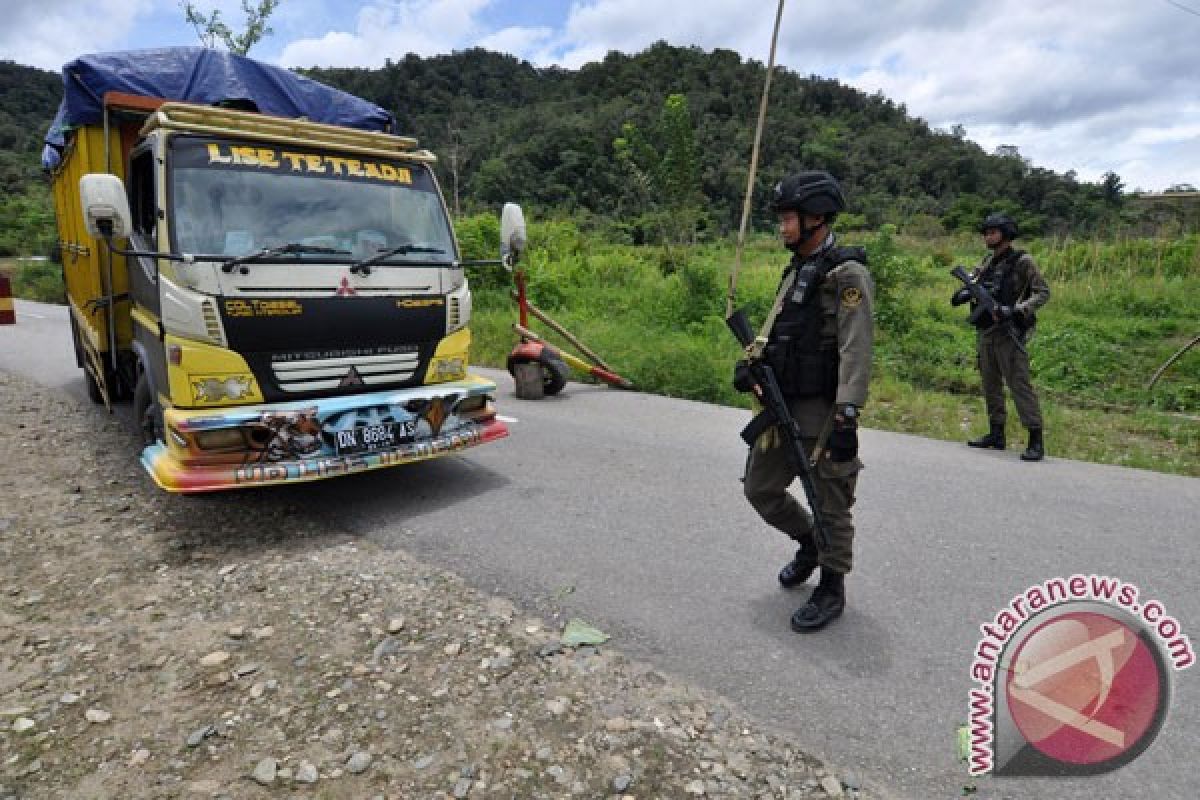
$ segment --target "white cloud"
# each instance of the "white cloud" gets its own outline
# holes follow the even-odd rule
[[[33,0],[9,0],[4,5],[4,24],[0,26],[0,58],[56,72],[66,63],[82,54],[100,52],[119,46],[140,16],[153,7],[153,0],[60,0],[52,3]],[[87,20],[103,21],[103,24],[85,24]]]
[[[318,39],[302,39],[291,43],[284,48],[279,62],[284,66],[299,67],[323,66],[332,67],[365,66],[361,55],[365,47],[363,39],[356,35],[344,32],[330,32]],[[369,66],[380,66],[372,62]]]
[[[1159,187],[1200,179],[1200,147],[1194,155],[1178,148],[1167,163],[1162,145],[1191,138],[1186,120],[1195,120],[1194,86],[1200,81],[1200,70],[1192,43],[1200,30],[1200,22],[1168,7],[1131,6],[1121,0],[1098,0],[1086,6],[1012,0],[1000,7],[971,6],[980,12],[939,27],[915,17],[904,24],[890,10],[877,15],[875,28],[897,32],[853,50],[850,57],[813,71],[840,79],[869,92],[880,91],[937,127],[964,124],[970,136],[989,150],[999,143],[1014,144],[1034,163],[1061,171],[1075,170],[1083,180],[1096,180],[1107,170],[1119,173],[1129,186]]]
[[[486,34],[478,25],[477,16],[494,0],[397,0],[382,2],[377,0],[363,5],[357,13],[353,32],[332,31],[319,38],[298,39],[284,47],[279,60],[285,66],[348,66],[381,67],[386,59],[399,60],[408,53],[429,56],[469,47]]]
[[[650,2],[643,0],[595,0],[573,3],[565,23],[557,62],[572,69],[601,58],[609,51],[636,52],[661,39],[681,46],[696,45],[708,48],[720,47],[737,50],[747,56],[757,55],[756,41],[761,44],[765,55],[775,15],[763,12],[766,7],[722,0]]]
[[[1200,114],[1193,112],[1190,116],[1199,120],[1192,122],[1169,123],[1164,127],[1138,129],[1130,138],[1131,143],[1142,145],[1173,144],[1200,141]]]
[[[475,42],[476,46],[490,50],[512,54],[542,64],[547,52],[545,47],[553,41],[554,29],[546,27],[509,27],[482,37]]]

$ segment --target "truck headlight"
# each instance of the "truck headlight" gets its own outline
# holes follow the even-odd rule
[[[465,359],[461,357],[452,357],[450,358],[435,358],[432,364],[432,373],[436,382],[456,380],[460,380],[465,377],[466,371]]]
[[[253,394],[254,384],[254,379],[252,375],[244,374],[233,374],[229,375],[203,376],[195,376],[191,378],[192,393],[194,401],[198,403],[217,403],[229,400],[235,401],[247,398]]]
[[[207,431],[199,431],[194,434],[194,438],[198,447],[203,450],[239,450],[245,448],[246,444],[245,438],[240,428],[225,428]]]

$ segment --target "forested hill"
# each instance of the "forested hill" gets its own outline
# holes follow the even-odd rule
[[[379,69],[311,69],[304,73],[364,97],[397,113],[402,133],[413,134],[440,156],[439,171],[449,202],[467,212],[515,199],[542,212],[588,213],[607,218],[632,218],[665,201],[659,182],[646,181],[646,154],[679,159],[663,143],[681,137],[665,110],[668,97],[682,94],[691,126],[693,171],[709,226],[720,233],[737,227],[765,66],[727,50],[704,51],[659,43],[636,55],[613,53],[580,69],[538,68],[510,56],[477,49],[424,59],[410,54]],[[1014,149],[1003,155],[989,154],[957,132],[937,132],[882,95],[871,95],[818,76],[802,77],[784,67],[775,74],[761,156],[755,214],[765,225],[768,188],[786,172],[800,168],[827,168],[843,181],[854,213],[862,215],[865,223],[939,221],[948,229],[975,226],[985,210],[1003,208],[1016,214],[1029,232],[1069,229],[1085,233],[1113,211],[1121,199],[1119,177],[1094,186],[1029,164]],[[54,113],[60,92],[56,74],[0,62],[0,179],[9,190],[36,174],[41,137]],[[624,124],[633,123],[644,151],[639,159],[621,159],[613,142],[627,133]]]
[[[40,174],[40,156],[43,138],[57,109],[61,94],[61,79],[58,74],[15,64],[10,61],[0,61],[0,193],[9,194],[22,193],[26,185]]]
[[[613,215],[638,209],[637,187],[615,155],[613,143],[626,121],[654,133],[669,94],[684,94],[693,124],[701,189],[718,228],[735,228],[741,206],[765,66],[728,50],[705,51],[659,43],[636,55],[613,53],[578,70],[540,69],[508,56],[477,49],[425,59],[411,55],[377,70],[321,68],[307,74],[373,100],[397,113],[402,126],[441,156],[440,169],[448,196],[453,194],[452,155],[457,154],[460,192],[465,205],[494,205],[513,198],[538,206]],[[950,228],[977,225],[985,209],[1003,207],[1018,214],[1029,232],[1070,228],[1080,232],[1092,227],[1120,202],[1119,177],[1096,186],[1028,164],[1016,151],[990,155],[958,133],[937,132],[881,94],[870,95],[828,79],[801,76],[784,67],[774,77],[759,172],[758,212],[764,208],[769,186],[788,171],[802,167],[828,169],[844,181],[852,208],[872,225],[887,221],[912,221],[919,213],[939,219]]]

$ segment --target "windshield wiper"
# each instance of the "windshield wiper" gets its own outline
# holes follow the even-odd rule
[[[433,254],[446,253],[443,248],[422,245],[406,244],[381,250],[374,255],[359,261],[350,266],[349,271],[353,273],[361,272],[364,276],[370,274],[370,267],[380,263],[394,256],[411,253],[428,253]]]
[[[299,243],[290,243],[285,245],[263,249],[256,252],[236,257],[225,262],[220,269],[228,274],[235,268],[248,263],[282,255],[323,254],[350,255],[350,251],[322,246],[310,245]]]

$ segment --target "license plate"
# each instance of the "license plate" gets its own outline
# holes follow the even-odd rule
[[[386,423],[364,426],[336,431],[336,450],[339,455],[366,453],[390,449],[414,438],[416,425],[412,420],[400,423]]]

